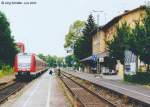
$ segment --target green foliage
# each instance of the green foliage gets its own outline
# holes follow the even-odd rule
[[[0,60],[0,69],[2,69],[2,66],[3,64],[2,60]]]
[[[2,65],[2,70],[1,70],[3,75],[8,75],[14,73],[14,70],[11,66],[7,65],[3,64],[5,65]]]
[[[38,57],[43,60],[46,61],[46,56],[45,56],[41,53],[37,55],[39,56]]]
[[[85,24],[85,28],[83,30],[83,36],[82,36],[79,38],[78,39],[75,43],[74,50],[74,54],[76,58],[81,59],[88,57],[91,55],[92,55],[92,37],[91,32],[97,28],[96,23],[95,25],[94,19],[92,15],[93,14],[90,14],[86,23]]]
[[[39,56],[38,54],[39,58],[43,59],[45,62],[46,60],[46,62],[49,68],[50,67],[65,67],[65,65],[64,58],[62,57],[53,56],[49,55],[39,54]]]
[[[133,52],[135,55],[139,56],[140,60],[147,64],[150,65],[150,8],[147,8],[146,10],[147,14],[143,21],[141,23],[140,21],[135,23],[136,27],[131,30],[129,26],[127,24],[123,24],[122,26],[117,28],[117,32],[114,38],[114,40],[107,42],[109,51],[110,51],[110,57],[113,57],[119,60],[121,60],[121,63],[125,62],[124,61],[124,52],[125,50],[129,50]],[[148,67],[148,71],[150,71],[149,68],[149,66]]]
[[[68,67],[73,67],[75,60],[75,56],[73,55],[69,55],[65,57],[65,62]]]
[[[140,41],[141,45],[140,43],[141,46],[139,47],[140,49],[139,53],[140,55],[140,59],[147,64],[150,65],[150,8],[146,8],[148,9],[145,11],[147,11],[147,15],[144,21],[144,26],[145,32],[142,36],[141,34],[142,38],[138,41]]]
[[[72,45],[73,46],[75,41],[82,36],[83,36],[82,30],[85,26],[85,22],[83,21],[78,20],[74,22],[73,25],[70,26],[68,34],[65,36],[65,42],[64,47],[66,48],[71,47],[72,49]]]
[[[48,55],[46,58],[47,65],[50,67],[56,67],[57,65],[56,61],[57,57],[56,56],[52,56]]]
[[[77,40],[74,46],[74,53],[75,57],[79,59],[80,60],[87,57],[91,55],[91,52],[89,52],[89,40],[87,38],[83,37],[82,37],[78,39],[78,42]]]
[[[91,13],[88,17],[87,22],[85,24],[85,28],[83,29],[83,33],[85,37],[87,37],[91,38],[92,36],[90,33],[97,28],[97,24],[96,26],[94,18]]]
[[[123,65],[124,61],[124,52],[125,50],[130,48],[129,44],[129,40],[131,36],[131,29],[125,22],[120,28],[118,25],[117,30],[117,31],[115,35],[113,40],[109,41],[107,41],[108,48],[110,53],[110,56],[108,57],[113,58],[117,60],[120,60]]]
[[[45,57],[46,62],[49,68],[50,67],[65,67],[65,65],[64,58],[62,57],[60,57],[48,55],[46,56]]]
[[[141,60],[145,63],[149,65],[150,65],[150,8],[147,8],[146,10],[147,14],[144,20],[143,19],[143,24],[139,24],[141,23],[139,22],[136,23],[136,27],[132,30],[132,35],[129,42],[130,48],[131,51],[135,54],[139,56],[140,60]],[[148,67],[148,71],[150,71],[149,69]]]
[[[67,67],[72,67],[76,69],[79,69],[77,68],[82,67],[82,65],[77,58],[73,55],[69,55],[65,57],[65,62]]]
[[[16,44],[14,42],[14,38],[12,37],[9,23],[6,18],[4,14],[1,12],[0,13],[0,58],[4,64],[7,64],[12,66],[13,64],[14,58],[17,53],[18,52],[16,48]]]
[[[136,55],[140,55],[140,50],[141,52],[142,45],[144,41],[143,42],[143,38],[145,34],[144,26],[142,24],[141,26],[139,22],[137,22],[135,27],[136,28],[132,29],[132,33],[128,42],[129,46],[129,50],[131,51]]]
[[[57,65],[60,67],[64,67],[64,58],[60,57],[58,57],[57,60]]]
[[[124,78],[125,81],[139,84],[143,84],[148,85],[146,84],[150,85],[150,73],[148,72],[137,72],[137,74],[135,75],[125,75]]]
[[[65,42],[64,47],[66,48],[70,47],[68,48],[73,48],[75,57],[79,60],[87,57],[91,55],[92,53],[92,36],[90,34],[95,28],[96,30],[96,24],[95,24],[93,16],[90,14],[86,23],[82,21],[76,20],[78,21],[74,22],[73,26],[72,24],[71,26],[68,33],[65,38]],[[68,61],[69,66],[72,66],[69,63]]]

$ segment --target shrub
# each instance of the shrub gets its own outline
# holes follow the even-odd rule
[[[137,72],[137,74],[135,75],[125,75],[124,78],[125,81],[139,84],[144,84],[145,85],[150,84],[150,73],[148,72]]]
[[[14,72],[13,68],[8,65],[4,65],[6,64],[2,65],[2,72],[4,75],[8,75],[13,73]]]
[[[4,76],[3,75],[3,73],[1,69],[0,71],[0,77]]]
[[[3,64],[2,60],[0,60],[0,69],[2,69],[2,66]]]

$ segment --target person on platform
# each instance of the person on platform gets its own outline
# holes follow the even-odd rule
[[[49,74],[52,75],[52,70],[50,68]]]

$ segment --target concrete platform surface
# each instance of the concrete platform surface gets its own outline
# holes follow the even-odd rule
[[[143,85],[132,84],[126,83],[122,81],[118,80],[111,80],[105,79],[101,77],[98,77],[93,74],[86,73],[80,72],[76,72],[70,71],[72,72],[66,71],[64,71],[75,76],[91,82],[100,86],[102,86],[111,90],[113,90],[124,95],[128,96],[137,100],[141,101],[150,105],[150,88],[142,86]]]
[[[33,83],[27,90],[26,89],[24,93],[15,100],[14,101],[11,105],[7,106],[8,107],[69,107],[69,103],[63,93],[61,88],[58,83],[57,78],[56,76],[52,76],[47,73],[49,72],[47,72],[38,79],[35,81]],[[8,104],[4,105],[5,106]]]

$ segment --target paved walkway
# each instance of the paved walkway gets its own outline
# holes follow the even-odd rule
[[[13,104],[8,106],[10,107],[70,107],[68,106],[69,104],[66,99],[58,83],[57,78],[57,77],[49,75],[48,72],[46,73],[37,80],[16,100],[14,101],[16,102],[12,103]]]
[[[149,104],[150,104],[150,88],[145,87],[140,85],[130,84],[125,83],[121,81],[115,80],[110,80],[104,79],[100,77],[95,77],[95,75],[81,72],[66,72],[69,73],[77,77],[87,80],[100,86],[102,86],[106,88],[110,89],[122,94],[126,95],[130,97],[146,103]]]
[[[69,107],[69,106],[66,102],[66,97],[65,99],[63,92],[62,94],[62,90],[59,85],[57,80],[55,79],[57,78],[53,78],[51,82],[52,84],[53,89],[52,87],[51,89],[51,93],[50,97],[51,95],[50,100],[50,107]]]

